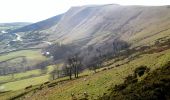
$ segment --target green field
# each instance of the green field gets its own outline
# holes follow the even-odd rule
[[[14,91],[18,90],[23,89],[28,86],[33,85],[37,85],[45,82],[50,81],[50,77],[49,73],[53,70],[53,66],[49,66],[48,68],[48,72],[45,74],[41,75],[41,74],[41,70],[36,70],[28,71],[24,73],[18,73],[15,75],[15,79],[17,79],[28,76],[33,75],[40,75],[40,76],[35,77],[31,77],[27,79],[22,79],[17,81],[11,82],[6,83],[1,85],[0,86],[4,88],[4,89],[0,91],[7,91],[11,90]],[[82,73],[79,75],[82,76],[87,75],[91,73],[92,72],[87,70]],[[8,76],[2,76],[1,75],[0,80],[4,80],[3,79],[7,80],[9,79],[10,81],[10,75]],[[60,78],[62,79],[66,79],[69,77],[63,77],[65,78]]]
[[[12,75],[11,74],[3,76],[0,76],[0,81],[1,83],[4,82],[8,82],[10,83],[6,83],[4,87],[4,85],[5,84],[1,85],[0,86],[3,87],[3,91],[10,90],[17,90],[23,88],[27,86],[27,84],[22,84],[22,87],[21,85],[20,87],[21,84],[20,84],[21,83],[34,81],[38,79],[42,80],[42,81],[35,83],[36,84],[42,83],[43,80],[44,80],[45,82],[44,77],[45,77],[47,81],[48,77],[47,79],[48,76],[41,76],[41,70],[39,69],[35,69],[37,70],[33,70],[20,73],[16,73]],[[41,55],[41,51],[37,49],[38,50],[21,50],[12,52],[5,54],[1,54],[0,57],[0,62],[4,61],[8,61],[6,63],[11,66],[14,66],[8,62],[10,62],[21,63],[19,58],[18,60],[17,56],[18,57],[25,57],[27,61],[27,65],[26,63],[25,66],[31,66],[36,64],[45,60],[47,60],[47,58],[46,57]],[[48,71],[51,71],[52,69],[52,67],[48,67]],[[38,76],[40,76],[43,78],[38,78]],[[34,78],[31,81],[30,80],[30,78]],[[20,82],[18,81],[22,80],[22,82]],[[12,85],[12,84],[16,84],[16,85]],[[23,80],[24,79],[26,80]]]
[[[36,70],[27,71],[22,73],[17,73],[13,75],[14,79],[13,80],[22,78],[30,76],[36,76],[41,74],[41,70],[40,69],[36,69]],[[6,75],[4,76],[0,76],[0,82],[5,81],[10,81],[12,79],[12,75]]]
[[[53,70],[53,66],[48,66],[48,68],[47,73],[42,75],[42,73],[40,69],[29,71],[21,73],[17,73],[13,75],[14,79],[11,80],[15,80],[18,79],[18,81],[10,82],[3,84],[0,85],[2,88],[3,86],[3,90],[0,91],[2,91],[17,90],[22,89],[30,85],[35,85],[40,84],[49,80],[49,73]],[[11,75],[8,75],[4,76],[0,76],[0,81],[5,81],[3,80],[10,81],[11,79]],[[27,78],[24,77],[29,77]],[[26,79],[23,79],[24,78]]]
[[[24,56],[28,59],[33,61],[34,60],[39,60],[40,61],[46,59],[45,57],[41,55],[41,51],[39,50],[21,50],[19,51],[11,52],[6,54],[0,55],[0,62],[3,61],[5,61],[9,59],[18,57],[19,56]]]
[[[49,58],[47,58],[41,54],[41,50],[37,49],[36,50],[32,49],[34,50],[23,50],[15,51],[3,54],[0,55],[0,63],[1,61],[0,65],[2,69],[4,67],[8,67],[12,68],[10,67],[18,68],[32,66],[34,66],[39,63],[48,59]],[[39,73],[38,69],[37,71],[29,72],[26,74],[24,73],[26,72],[22,72],[26,75],[19,74],[14,74],[15,79],[16,78],[25,77],[31,75],[37,75]],[[12,80],[10,79],[12,76],[13,75],[8,75],[6,76],[0,76],[0,82],[4,81],[2,82],[4,82],[8,80]],[[23,64],[24,62],[24,66]]]

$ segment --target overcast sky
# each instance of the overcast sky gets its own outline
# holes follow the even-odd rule
[[[93,4],[110,4],[115,3],[113,4],[130,5],[151,5],[155,6],[160,5],[170,5],[170,0],[0,0],[0,23],[9,22],[35,22],[43,20],[56,15],[67,11],[70,7],[75,6],[79,6]]]

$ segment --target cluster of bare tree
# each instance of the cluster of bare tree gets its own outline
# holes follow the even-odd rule
[[[65,44],[61,45],[60,43],[55,43],[57,44],[53,44],[43,49],[42,52],[48,52],[50,56],[52,56],[54,61],[64,59],[68,57],[68,55],[73,54],[71,53],[75,53],[73,52],[78,50],[74,50],[77,48],[75,46],[70,44],[68,45],[63,45]]]
[[[72,75],[74,75],[75,78],[78,78],[79,74],[80,70],[81,72],[81,67],[82,65],[80,57],[76,54],[72,56],[69,56],[66,60],[64,65],[59,69],[59,66],[55,67],[57,66],[55,66],[53,71],[51,72],[51,76],[53,80],[56,79],[56,75],[57,75],[57,79],[58,78],[66,76],[69,76],[70,79],[72,79]]]
[[[96,69],[101,67],[102,62],[111,58],[113,58],[119,56],[120,56],[121,52],[120,51],[124,50],[128,50],[126,49],[130,46],[127,42],[120,40],[115,40],[112,42],[103,43],[99,45],[89,45],[86,49],[81,52],[81,56],[83,57],[82,63],[85,68],[89,68],[95,71]]]
[[[62,70],[60,69],[58,69],[54,68],[54,69],[51,73],[52,79],[53,79],[57,78],[55,77],[57,73],[57,75],[58,79],[60,77],[67,76],[71,77],[69,78],[72,79],[72,74],[74,74],[74,77],[77,78],[78,78],[79,71],[81,70],[81,66],[82,66],[81,60],[78,51],[79,51],[78,47],[75,47],[77,46],[71,44],[67,45],[63,45],[56,43],[58,44],[54,44],[44,49],[43,52],[48,52],[52,55],[50,56],[53,56],[53,62],[60,61],[64,62],[66,63],[62,66]]]
[[[76,45],[71,44],[67,45],[63,45],[55,44],[43,50],[46,52],[46,51],[50,52],[50,54],[54,57],[54,61],[63,59],[63,62],[65,62],[65,64],[62,68],[62,70],[60,70],[60,74],[57,74],[59,78],[59,76],[69,76],[71,80],[72,78],[73,73],[75,78],[79,77],[78,76],[78,73],[84,69],[88,68],[89,69],[94,70],[95,73],[96,71],[96,69],[101,67],[103,61],[111,56],[112,57],[113,57],[120,53],[120,51],[125,49],[129,47],[129,44],[124,41],[118,40],[114,40],[114,42],[110,43],[108,43],[100,45],[90,45],[86,48],[81,49],[83,48],[76,47]],[[56,73],[59,73],[59,71],[54,70],[52,73],[53,79],[55,79],[55,77],[54,77]],[[78,52],[80,53],[77,53]]]
[[[79,69],[81,66],[81,60],[76,53],[75,55],[68,58],[67,61],[67,69],[68,71],[66,72],[70,72],[67,74],[70,76],[70,80],[72,78],[72,74],[74,71],[74,75],[76,79],[77,77],[78,79]]]
[[[55,66],[53,67],[54,69],[53,70],[50,74],[52,78],[53,81],[54,79],[62,77],[62,70],[59,69],[59,66]]]

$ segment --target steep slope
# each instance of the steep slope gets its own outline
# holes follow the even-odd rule
[[[67,42],[68,43],[73,41],[74,40],[90,37],[93,38],[88,44],[92,44],[100,41],[97,40],[103,41],[109,39],[118,38],[129,41],[130,40],[134,41],[138,39],[138,41],[157,34],[157,33],[165,31],[169,31],[170,25],[170,10],[169,8],[165,6],[159,7],[155,7],[133,6],[129,6],[109,5],[106,5],[102,6],[92,6],[74,7],[69,10],[61,19],[58,23],[58,24],[49,29],[43,32],[48,33],[54,33],[49,36],[49,40],[54,40],[58,39],[61,41]]]

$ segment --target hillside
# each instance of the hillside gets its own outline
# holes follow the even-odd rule
[[[131,6],[109,5],[102,5],[100,6],[87,6],[73,7],[64,14],[30,25],[13,31],[14,32],[19,32],[28,43],[27,39],[33,39],[31,40],[36,42],[29,46],[36,46],[33,44],[39,44],[43,42],[41,41],[61,42],[65,44],[75,42],[82,42],[80,41],[87,42],[85,46],[89,45],[100,44],[98,43],[108,42],[108,44],[116,39],[124,40],[129,42],[132,43],[137,43],[135,42],[139,43],[134,46],[145,45],[153,42],[160,36],[158,35],[163,34],[161,37],[167,37],[163,33],[168,34],[170,25],[169,19],[170,13],[169,15],[170,10],[168,6],[158,6],[154,7],[148,6]],[[34,36],[39,35],[39,33],[42,38],[37,39],[30,36],[36,35]],[[157,37],[157,38],[153,38],[153,37]],[[32,31],[34,32],[29,32]]]
[[[170,9],[167,7],[151,7],[133,6],[129,6],[109,5],[105,5],[103,6],[96,6],[74,7],[69,10],[58,23],[57,25],[53,27],[46,31],[45,32],[49,33],[47,32],[55,33],[48,39],[52,39],[53,36],[58,37],[60,41],[69,42],[79,39],[90,37],[93,38],[87,43],[90,44],[95,44],[99,40],[106,41],[110,40],[110,37],[112,42],[114,38],[119,38],[123,40],[130,41],[130,39],[133,43],[133,41],[138,40],[139,41],[146,37],[152,36],[157,34],[157,33],[165,31],[169,31],[169,13]],[[135,40],[134,39],[133,37],[136,37]]]
[[[139,80],[139,78],[135,77],[135,74],[139,74],[134,72],[133,76],[128,76],[126,79],[123,84],[118,85],[110,89],[111,91],[109,95],[102,95],[104,96],[99,99],[102,100],[114,100],[112,99],[119,100],[154,100],[161,100],[159,99],[165,100],[169,100],[170,98],[170,79],[169,74],[170,76],[170,63],[169,63],[164,66],[163,67],[153,71],[153,72],[148,74],[142,81]],[[139,81],[141,82],[137,82],[138,81]],[[142,77],[141,75],[140,77]]]
[[[2,32],[0,38],[1,39],[0,44],[1,49],[0,58],[0,74],[2,75],[0,78],[0,99],[4,100],[8,99],[15,100],[19,99],[26,100],[94,100],[98,99],[107,100],[112,99],[113,97],[124,100],[129,95],[133,97],[128,99],[135,99],[134,93],[140,95],[139,98],[148,94],[155,96],[154,93],[161,95],[162,91],[166,92],[164,98],[168,97],[165,88],[169,86],[169,74],[170,48],[170,6],[124,6],[112,4],[108,5],[96,5],[73,7],[69,9],[66,13],[52,17],[48,19],[12,30],[5,33]],[[146,85],[150,85],[151,90],[143,91],[142,88]],[[158,82],[155,87],[154,81]],[[163,77],[159,77],[157,74],[161,75]],[[163,91],[159,89],[163,87]],[[134,85],[135,90],[132,89]]]

